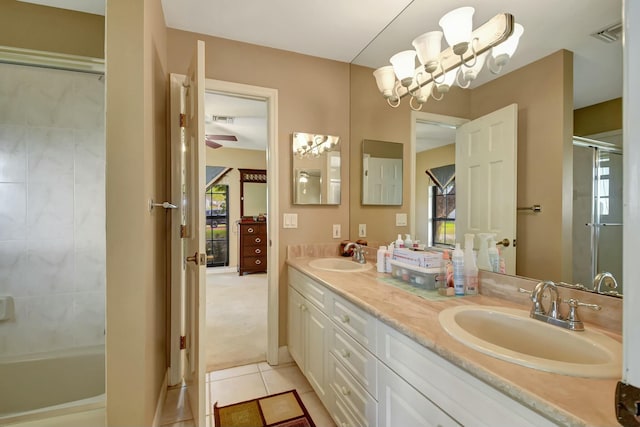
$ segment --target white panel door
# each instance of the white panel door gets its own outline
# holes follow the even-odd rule
[[[507,274],[516,274],[516,249],[514,244],[516,237],[517,147],[517,105],[513,104],[469,122],[459,127],[456,134],[456,241],[463,243],[465,233],[496,233],[496,241],[507,238],[510,246],[501,248],[505,261]]]
[[[204,238],[205,222],[205,175],[206,165],[205,152],[204,101],[205,78],[204,73],[204,42],[198,41],[187,75],[186,81],[185,112],[186,117],[185,130],[185,187],[183,205],[186,215],[183,235],[186,299],[186,355],[185,378],[192,412],[196,426],[205,426],[205,345],[205,309],[206,251]]]

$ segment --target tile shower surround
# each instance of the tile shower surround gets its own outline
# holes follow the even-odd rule
[[[96,75],[0,63],[0,294],[13,296],[15,304],[15,319],[0,323],[0,356],[19,356],[68,348],[104,344],[105,309],[105,172],[104,85]]]

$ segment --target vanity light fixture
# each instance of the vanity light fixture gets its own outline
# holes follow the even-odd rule
[[[318,135],[296,132],[298,133],[294,133],[294,140],[293,149],[294,153],[298,158],[317,157],[326,152],[331,151],[338,145],[339,137],[328,135]]]
[[[446,14],[438,21],[443,31],[433,31],[425,33],[415,38],[412,43],[414,50],[406,50],[393,55],[390,60],[391,65],[384,66],[374,71],[377,87],[390,106],[397,108],[404,96],[410,95],[410,107],[414,110],[420,110],[430,97],[440,101],[454,83],[463,88],[467,88],[486,64],[490,71],[495,74],[499,73],[512,56],[524,31],[522,25],[514,23],[513,15],[506,13],[498,14],[476,30],[472,30],[473,7],[461,7]],[[441,52],[442,36],[450,46]],[[416,57],[420,65],[416,68]]]

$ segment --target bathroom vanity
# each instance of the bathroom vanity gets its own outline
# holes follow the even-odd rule
[[[617,425],[612,398],[617,379],[592,379],[555,374],[521,366],[486,355],[464,345],[446,333],[438,321],[438,314],[448,307],[475,304],[529,309],[510,301],[486,295],[430,301],[396,288],[381,280],[385,275],[372,270],[353,272],[326,271],[308,265],[314,258],[293,258],[288,261],[288,340],[290,353],[335,421],[338,426],[376,426],[461,425],[486,426]],[[619,334],[603,331],[619,341]]]

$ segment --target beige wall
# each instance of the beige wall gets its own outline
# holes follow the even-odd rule
[[[166,32],[161,4],[158,0],[131,2],[127,0],[110,0],[107,4],[107,106],[106,132],[107,162],[107,389],[107,425],[112,426],[151,425],[167,368],[167,292],[169,275],[167,253],[167,216],[163,210],[148,211],[148,199],[167,200],[167,154],[166,111],[167,95]]]
[[[538,214],[521,213],[517,215],[517,274],[528,277],[553,280],[568,279],[571,275],[571,242],[572,156],[571,146],[573,99],[573,56],[571,52],[562,50],[477,88],[471,91],[470,119],[476,118],[512,103],[518,103],[518,169],[517,206],[542,205],[543,211]],[[569,211],[563,208],[569,202]]]
[[[622,97],[614,99],[583,108],[574,111],[574,135],[579,136],[584,136],[622,129]]]
[[[209,166],[222,166],[234,168],[227,173],[220,183],[229,185],[229,203],[228,207],[229,217],[229,266],[237,266],[238,260],[238,233],[236,223],[240,218],[240,176],[238,168],[251,169],[266,169],[266,152],[262,151],[227,148],[219,148],[217,149],[207,148],[206,153],[206,164]]]
[[[429,217],[428,206],[429,187],[434,184],[425,172],[428,169],[449,165],[455,163],[455,141],[451,141],[454,143],[433,149],[420,152],[416,156],[416,177],[414,185],[416,196],[416,229],[415,236],[412,236],[414,240],[417,239],[423,243],[427,243],[428,229],[427,217]]]
[[[278,192],[280,213],[298,213],[298,229],[284,229],[280,226],[277,236],[269,236],[279,240],[279,265],[268,267],[280,277],[279,296],[280,321],[279,336],[280,345],[286,344],[287,277],[285,266],[286,245],[311,242],[336,242],[336,246],[341,239],[332,239],[332,224],[340,224],[343,231],[342,237],[346,239],[349,221],[349,188],[345,185],[342,191],[343,204],[336,206],[310,206],[292,205],[291,143],[293,131],[334,135],[341,137],[343,164],[349,164],[349,64],[187,32],[168,29],[168,72],[185,74],[190,54],[197,39],[205,40],[206,48],[205,73],[208,78],[278,89],[278,158],[280,163]],[[342,182],[348,182],[348,168],[342,168]]]
[[[100,58],[104,58],[104,30],[105,20],[102,16],[31,4],[13,0],[0,0],[0,46],[6,46]]]
[[[351,65],[351,107],[350,111],[351,117],[351,138],[349,169],[349,185],[351,196],[349,200],[350,216],[350,236],[355,239],[358,235],[358,224],[367,224],[367,240],[374,242],[389,242],[395,239],[398,233],[409,233],[409,220],[406,226],[395,226],[396,213],[410,213],[410,197],[413,187],[410,182],[408,162],[410,151],[411,110],[408,105],[408,99],[404,99],[398,108],[391,108],[379,93],[370,68],[355,65]],[[360,201],[362,166],[362,139],[396,142],[404,144],[404,153],[403,206],[363,206]],[[453,88],[441,102],[430,100],[423,108],[424,112],[461,117],[469,117],[469,91]]]

